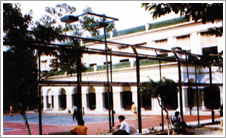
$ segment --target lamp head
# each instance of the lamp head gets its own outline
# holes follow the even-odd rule
[[[79,21],[79,18],[77,16],[67,15],[61,18],[61,22],[70,23],[74,22]]]

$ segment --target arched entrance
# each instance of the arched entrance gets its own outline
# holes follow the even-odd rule
[[[52,109],[54,104],[53,98],[54,100],[53,96],[52,91],[50,88],[47,93],[47,107],[48,109]]]
[[[66,109],[66,91],[63,87],[60,92],[59,99],[59,106],[62,110]]]
[[[90,86],[88,91],[87,98],[87,107],[91,110],[95,110],[96,108],[96,99],[95,88],[92,86]]]
[[[219,109],[220,107],[220,92],[219,87],[215,86],[212,86],[212,88],[208,87],[205,87],[204,92],[204,105],[205,105],[207,109],[212,109],[212,105],[213,107],[213,109]]]
[[[74,88],[74,91],[72,95],[72,99],[73,105],[78,106],[78,101],[77,103],[78,99],[77,92],[77,88]]]
[[[140,106],[147,110],[151,110],[152,109],[151,106],[152,108],[151,101],[151,95],[149,94],[142,94],[141,98],[142,96],[142,98],[141,102],[142,101],[141,103],[143,104]]]
[[[108,94],[107,87],[105,87],[105,92],[103,94],[104,108],[108,109]],[[110,105],[113,105],[112,97],[113,97],[112,89],[113,88],[109,87],[109,93]]]
[[[131,110],[132,100],[132,95],[131,88],[129,84],[125,84],[121,87],[124,87],[122,88],[123,92],[121,92],[121,99],[122,107],[126,110]]]

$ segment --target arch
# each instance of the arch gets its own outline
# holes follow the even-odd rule
[[[77,94],[77,87],[73,88],[72,92],[73,94]]]
[[[131,109],[132,101],[132,91],[130,90],[132,90],[131,86],[127,83],[123,83],[125,84],[122,84],[122,91],[120,97],[121,97],[121,101],[122,107],[126,110],[130,110]]]
[[[93,86],[89,86],[88,90],[87,99],[87,107],[91,110],[97,109],[96,108],[96,91],[94,87]]]
[[[218,77],[214,76],[213,75],[212,73],[212,83],[222,83],[222,79]],[[210,79],[208,74],[208,77],[207,75],[203,77],[200,82],[203,83],[210,83]]]
[[[195,79],[191,78],[193,79],[189,79],[188,82],[189,83],[195,83]]]
[[[89,86],[88,91],[88,93],[95,93],[96,90],[95,89],[93,86]]]
[[[78,106],[77,100],[78,102],[77,91],[77,87],[75,87],[74,89],[73,87],[72,94],[72,104]]]
[[[220,90],[218,86],[214,86],[211,88],[209,87],[205,87],[204,90],[204,105],[208,108],[206,109],[211,109],[213,107],[215,109],[219,109],[220,107],[221,102],[220,99]]]
[[[104,89],[103,98],[104,103],[103,101],[104,104],[104,108],[108,109],[109,108],[108,105],[108,90],[106,85],[103,89]],[[109,92],[111,93],[109,93],[110,105],[113,105],[113,95],[111,85],[109,88]],[[111,108],[111,107],[110,106],[110,108]]]
[[[195,75],[191,74],[190,73],[189,78],[187,77],[185,78],[185,82],[190,83],[194,83],[195,81]]]
[[[53,92],[52,89],[48,89],[47,92],[47,108],[53,108],[54,102]]]
[[[123,84],[122,85],[122,91],[131,91],[131,86],[127,83]]]
[[[63,88],[60,89],[59,102],[59,106],[62,110],[66,109],[66,90]]]

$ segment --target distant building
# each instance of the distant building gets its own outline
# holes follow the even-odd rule
[[[138,44],[142,46],[171,50],[174,47],[179,47],[194,54],[205,55],[210,51],[216,53],[223,51],[224,45],[224,37],[218,37],[207,34],[208,27],[222,26],[222,22],[204,24],[201,22],[188,22],[180,18],[137,27],[120,31],[114,34],[108,34],[108,41],[130,44]],[[72,109],[72,105],[76,103],[76,96],[77,90],[76,86],[53,86],[42,86],[43,106],[44,111],[67,111]],[[219,109],[220,105],[223,104],[223,70],[217,66],[212,66],[212,82],[214,84],[214,91],[210,92],[208,88],[204,86],[198,86],[199,102],[199,106],[200,110],[211,109],[211,104],[214,104],[214,109]],[[103,112],[107,110],[107,89],[103,86],[82,86],[82,105],[86,113],[90,113],[94,112],[99,113]],[[82,81],[97,81],[106,82],[106,68],[105,70],[106,59],[105,55],[94,55],[85,53],[83,54],[82,63],[88,68],[87,72],[82,72]],[[112,62],[113,66],[112,73],[112,82],[136,82],[136,67],[135,65],[136,59],[132,58],[116,56],[112,56]],[[137,87],[127,84],[112,87],[113,95],[113,106],[115,111],[118,112],[129,110],[133,100],[137,105]],[[140,60],[140,82],[149,81],[148,77],[156,81],[160,79],[159,61],[143,59],[144,60]],[[197,99],[195,86],[190,87],[186,86],[182,86],[183,108],[184,111],[193,110],[197,109]],[[161,76],[167,78],[173,79],[176,82],[178,82],[178,62],[161,62]],[[157,113],[161,111],[159,106],[157,100],[144,95],[141,95],[141,103],[142,111],[153,111]],[[182,82],[186,83],[188,82],[195,83],[195,67],[189,64],[187,69],[186,64],[181,64],[181,72]],[[209,68],[197,68],[197,83],[210,84]],[[49,71],[53,69],[48,66],[54,58],[54,57],[42,55],[41,60],[41,71]],[[69,81],[71,80],[76,81],[76,73],[71,76],[65,74],[48,77],[46,80]],[[179,109],[179,94],[177,95],[172,95],[172,101],[169,102],[168,108],[174,110]],[[113,51],[128,52],[134,53],[130,47],[121,48],[116,45],[108,45]],[[91,43],[84,43],[85,47],[104,49],[104,44]],[[138,53],[151,54],[155,54],[148,50],[139,50]],[[210,97],[212,92],[214,92],[214,97]],[[212,98],[214,98],[215,103],[211,103]],[[110,55],[108,58],[108,63],[110,60]]]

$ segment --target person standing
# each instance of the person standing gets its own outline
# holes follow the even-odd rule
[[[75,117],[77,121],[77,117],[78,111],[77,110],[77,106],[73,105],[73,122],[75,119]]]
[[[9,111],[11,118],[13,115],[13,108],[10,104],[10,111]]]
[[[134,119],[135,121],[137,118],[137,107],[133,101],[131,107],[131,112],[133,113]]]

